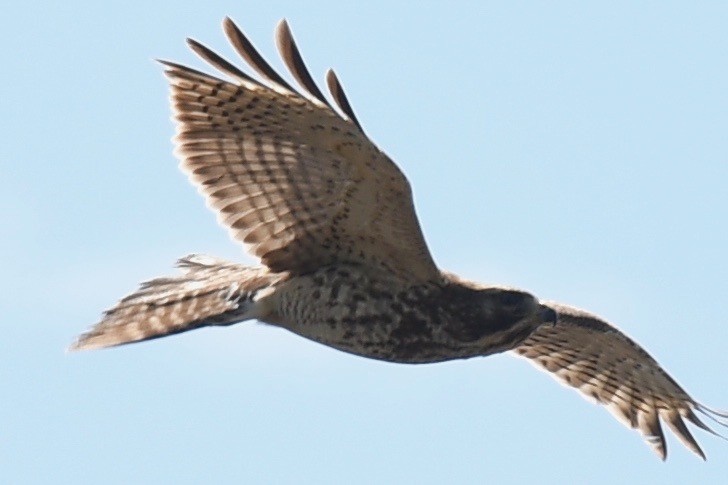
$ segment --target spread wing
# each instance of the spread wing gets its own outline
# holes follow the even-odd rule
[[[415,214],[409,183],[394,163],[373,144],[363,132],[333,71],[327,73],[327,82],[333,98],[342,114],[337,113],[313,81],[304,64],[285,20],[279,24],[276,38],[282,58],[306,94],[299,93],[271,68],[232,21],[226,18],[223,27],[234,48],[260,76],[260,82],[194,40],[187,40],[195,52],[232,80],[226,81],[174,63],[163,61],[170,84],[174,118],[178,123],[175,141],[182,168],[217,213],[220,223],[228,228],[233,238],[246,244],[249,251],[273,271],[303,274],[323,265],[346,261],[378,267],[410,280],[429,280],[439,278],[439,273],[427,248]]]
[[[559,381],[578,390],[582,395],[606,406],[611,413],[626,425],[639,431],[647,442],[662,459],[666,459],[666,444],[660,423],[660,419],[668,425],[686,447],[704,459],[704,454],[691,434],[683,420],[687,420],[712,434],[716,434],[696,416],[695,411],[701,412],[725,427],[728,414],[709,409],[695,401],[678,385],[646,351],[620,331],[594,315],[564,305],[548,303],[558,314],[558,323],[553,326],[543,325],[521,345],[513,350],[516,354],[529,359],[535,365],[550,373]]]

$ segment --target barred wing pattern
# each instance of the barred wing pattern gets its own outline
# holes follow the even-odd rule
[[[585,397],[604,405],[621,422],[631,428],[636,428],[657,454],[664,460],[666,456],[666,442],[660,423],[660,419],[667,424],[683,443],[692,451],[704,459],[704,454],[682,420],[687,420],[712,434],[716,434],[695,415],[696,410],[723,425],[728,414],[709,409],[695,401],[680,387],[644,349],[616,328],[594,315],[565,305],[548,303],[558,314],[558,323],[553,326],[542,326],[514,351],[517,355],[527,358],[536,366],[548,372],[562,383],[575,388]]]
[[[298,93],[272,69],[230,19],[225,19],[223,26],[233,46],[265,82],[256,80],[196,41],[188,40],[192,49],[205,60],[236,81],[228,82],[177,64],[163,61],[171,87],[175,119],[178,123],[176,142],[182,168],[217,213],[220,223],[229,229],[233,238],[248,245],[248,250],[273,271],[303,274],[321,266],[338,262],[362,263],[383,269],[412,282],[440,279],[440,275],[427,248],[415,214],[409,183],[396,165],[363,134],[333,70],[327,74],[328,86],[343,115],[336,112],[310,77],[285,20],[277,28],[278,47],[284,61],[308,96]]]

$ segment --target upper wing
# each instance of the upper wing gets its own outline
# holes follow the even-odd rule
[[[728,414],[708,409],[691,398],[662,368],[646,351],[620,331],[594,315],[564,305],[548,303],[558,314],[558,323],[553,326],[543,325],[514,351],[550,373],[561,382],[577,389],[584,397],[591,398],[602,404],[624,424],[639,431],[648,443],[664,461],[666,454],[665,440],[658,418],[663,420],[689,449],[705,459],[704,454],[684,423],[683,418],[711,433],[716,434],[694,414],[695,409],[724,425],[719,419],[728,417]]]
[[[336,112],[324,97],[306,69],[285,20],[277,28],[278,48],[287,66],[309,96],[298,93],[267,64],[244,35],[230,19],[224,19],[224,29],[235,49],[266,82],[257,81],[196,41],[187,41],[197,54],[236,82],[227,82],[183,66],[163,61],[171,86],[174,117],[178,123],[175,141],[182,168],[202,193],[234,238],[247,244],[249,251],[274,271],[302,274],[323,265],[341,261],[360,263],[379,267],[409,279],[426,280],[438,278],[439,273],[427,248],[415,215],[410,186],[397,166],[371,142],[363,132],[333,71],[328,71],[327,80],[332,96],[346,118]]]

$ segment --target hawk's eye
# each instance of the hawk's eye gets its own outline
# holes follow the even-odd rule
[[[514,292],[508,291],[500,293],[500,300],[503,305],[513,306],[519,303],[522,299],[522,295],[516,293]]]
[[[530,294],[518,291],[508,290],[504,290],[499,293],[498,298],[499,303],[504,306],[514,307],[523,306],[529,306],[533,302],[533,298]]]

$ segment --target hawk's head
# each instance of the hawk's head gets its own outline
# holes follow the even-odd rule
[[[464,283],[461,279],[451,289],[448,299],[453,305],[454,313],[459,316],[450,323],[449,334],[461,341],[476,344],[481,355],[503,351],[515,347],[528,337],[535,329],[544,324],[556,324],[558,314],[551,308],[542,304],[530,293],[511,288],[462,284]]]

